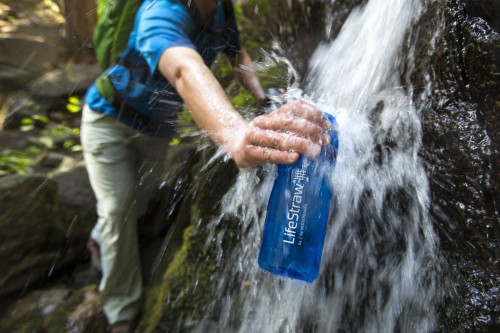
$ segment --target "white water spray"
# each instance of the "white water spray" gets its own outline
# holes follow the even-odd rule
[[[232,254],[231,267],[227,267],[224,276],[230,276],[233,281],[221,280],[216,293],[220,294],[221,310],[220,331],[261,332],[294,332],[305,331],[328,332],[431,332],[436,324],[435,307],[439,297],[436,273],[438,263],[436,236],[428,217],[429,196],[427,178],[418,156],[422,136],[419,112],[411,102],[411,82],[401,82],[401,64],[412,66],[411,46],[405,43],[407,34],[413,27],[424,7],[421,0],[370,0],[367,4],[352,11],[336,40],[318,48],[311,60],[311,71],[307,92],[321,109],[334,115],[339,123],[339,152],[336,170],[332,176],[335,192],[334,213],[328,229],[320,278],[312,285],[276,277],[262,271],[256,265],[264,219],[262,212],[272,187],[272,176],[259,177],[253,172],[242,172],[222,204],[226,209],[222,215],[236,216],[241,223],[241,239]],[[272,167],[263,172],[272,175]]]

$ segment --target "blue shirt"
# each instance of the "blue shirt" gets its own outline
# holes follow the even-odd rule
[[[117,63],[105,71],[116,91],[115,98],[107,100],[100,94],[95,83],[87,91],[85,101],[93,111],[109,115],[146,134],[158,136],[171,136],[175,127],[178,113],[182,106],[182,100],[178,93],[156,68],[163,52],[170,47],[183,46],[196,50],[201,56],[207,66],[211,66],[220,51],[232,56],[240,51],[240,42],[234,12],[228,12],[223,1],[219,1],[211,27],[204,27],[201,18],[191,15],[185,5],[177,0],[145,0],[140,6],[135,18],[135,25],[130,35],[127,47]],[[121,108],[124,102],[128,107]]]

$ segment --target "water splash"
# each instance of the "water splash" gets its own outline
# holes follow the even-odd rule
[[[429,188],[425,173],[418,155],[422,139],[419,111],[412,102],[410,82],[401,82],[401,63],[412,66],[412,52],[405,39],[425,7],[422,0],[372,0],[353,11],[334,42],[319,47],[311,60],[311,73],[307,90],[310,99],[338,119],[340,147],[336,170],[332,177],[336,198],[323,254],[323,267],[321,277],[312,285],[276,277],[261,271],[256,265],[264,216],[263,211],[272,187],[274,169],[271,165],[261,171],[246,171],[241,173],[236,183],[224,198],[222,216],[235,216],[240,222],[241,233],[238,245],[232,252],[229,267],[224,267],[223,276],[232,278],[220,279],[218,287],[220,316],[218,326],[221,331],[260,332],[291,332],[304,331],[331,332],[343,331],[362,332],[431,332],[436,326],[435,307],[440,298],[438,270],[437,238],[428,216]],[[300,90],[294,86],[288,97],[295,97]],[[207,239],[217,239],[218,235],[213,234]],[[222,217],[212,222],[218,224]]]

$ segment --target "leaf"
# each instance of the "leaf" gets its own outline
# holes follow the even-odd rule
[[[35,119],[29,118],[22,118],[21,121],[21,125],[33,125],[35,121],[33,120]]]
[[[40,143],[41,143],[46,147],[49,149],[53,149],[55,146],[54,139],[50,137],[46,136],[43,136],[39,138]]]
[[[39,115],[34,115],[31,117],[35,120],[39,121],[43,123],[47,123],[48,121],[49,120],[47,116]]]
[[[27,132],[32,130],[36,127],[35,126],[30,124],[31,125],[25,125],[20,127],[20,130],[23,132]]]
[[[0,152],[0,175],[5,174],[10,174],[14,173],[21,174],[25,174],[29,172],[29,167],[33,161],[40,152],[39,148],[35,151],[30,147],[27,151],[17,150],[7,150]]]
[[[69,103],[67,105],[66,103],[66,108],[68,112],[73,113],[77,113],[81,111],[81,109],[80,105],[77,105]]]
[[[69,149],[73,152],[81,152],[83,150],[81,145],[74,145]]]
[[[69,103],[72,104],[76,105],[80,105],[80,98],[76,96],[72,96],[68,98]]]
[[[54,135],[61,136],[70,135],[74,133],[74,129],[62,124],[58,124],[51,128],[50,133],[52,133]]]
[[[75,145],[75,142],[72,140],[65,140],[63,143],[63,148],[67,149],[70,148]]]
[[[170,146],[175,146],[180,144],[180,139],[178,138],[173,138],[169,143]]]

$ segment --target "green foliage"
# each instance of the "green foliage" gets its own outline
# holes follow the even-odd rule
[[[68,102],[66,105],[66,110],[71,113],[77,113],[81,112],[82,108],[80,98],[76,96],[72,96],[68,98]]]
[[[55,142],[53,138],[49,136],[42,136],[39,138],[39,142],[44,145],[47,149],[54,149],[55,147]]]
[[[61,149],[70,153],[82,151],[82,147],[77,142],[80,132],[79,128],[73,128],[64,124],[57,124],[49,129],[42,130],[38,139],[39,144],[42,148],[33,146],[26,150],[5,150],[0,153],[0,174],[26,174],[30,172],[30,167],[35,159],[42,153],[42,150],[56,151]],[[33,130],[41,125],[45,127],[49,121],[49,117],[37,114],[32,116],[21,119],[21,123],[20,130],[25,132]],[[73,96],[68,99],[67,110],[70,113],[81,112],[81,100],[77,97]]]
[[[4,173],[5,174],[25,174],[29,172],[29,167],[38,156],[42,152],[40,148],[33,146],[28,149],[24,151],[22,150],[5,150],[0,153],[0,174]]]
[[[106,4],[109,0],[96,0],[97,8],[97,15],[98,19],[100,18],[104,11]]]
[[[80,134],[79,128],[75,127],[70,127],[64,124],[57,124],[49,129],[42,130],[41,135],[38,140],[41,145],[50,150],[57,150],[56,141],[59,138],[65,138],[62,144],[62,148],[70,152],[78,152],[82,150],[82,146],[76,143],[76,139]],[[30,131],[35,129],[37,124],[43,124],[44,126],[48,123],[49,119],[47,116],[41,115],[33,115],[33,116],[21,119],[21,131]],[[68,98],[68,102],[66,105],[66,111],[73,114],[81,112],[82,108],[82,100],[77,96],[72,96]]]
[[[77,128],[72,128],[68,126],[62,124],[58,124],[49,130],[42,131],[42,135],[39,140],[47,149],[52,150],[56,149],[55,139],[60,138],[65,138],[62,144],[62,149],[72,152],[77,152],[82,150],[81,145],[76,144],[75,140],[79,135],[81,131]]]
[[[195,125],[190,113],[186,106],[184,106],[182,111],[178,114],[178,124],[179,124],[177,128],[176,135],[169,143],[170,146],[175,146],[180,144],[184,138],[189,137]]]
[[[180,281],[187,279],[191,280],[193,277],[192,271],[188,270],[193,268],[185,265],[186,262],[189,257],[189,253],[192,243],[191,234],[193,230],[193,226],[189,226],[184,230],[182,247],[177,252],[174,258],[168,268],[163,275],[162,280],[159,284],[152,287],[153,292],[148,293],[145,306],[147,310],[147,317],[143,318],[143,323],[142,331],[147,332],[153,332],[156,326],[161,319],[167,305],[164,300],[168,298],[168,293],[172,291],[175,287],[180,285]]]
[[[238,93],[233,98],[232,96],[231,102],[233,105],[237,110],[248,107],[252,106],[256,106],[256,102],[254,98],[251,93],[244,89],[240,89]]]
[[[20,130],[26,132],[34,129],[37,122],[43,124],[47,124],[49,119],[45,116],[41,115],[33,115],[33,116],[21,119],[21,125]]]
[[[289,83],[289,77],[288,73],[289,69],[288,65],[284,62],[276,61],[271,62],[273,63],[265,64],[264,68],[259,69],[259,78],[263,86],[267,88],[271,87],[284,88],[288,87]]]

